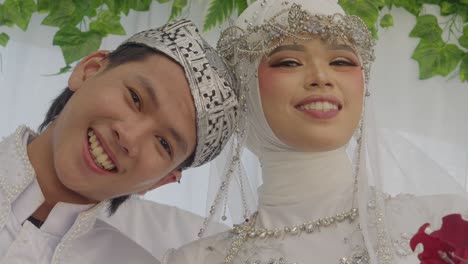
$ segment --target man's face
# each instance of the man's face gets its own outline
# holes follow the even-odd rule
[[[144,192],[159,186],[163,182],[174,181],[177,173],[176,168],[194,152],[196,141],[195,107],[183,69],[177,63],[162,55],[152,55],[142,61],[130,62],[112,68],[106,69],[108,61],[103,59],[106,53],[98,52],[89,56],[78,65],[70,78],[69,88],[75,92],[59,116],[50,127],[52,131],[51,136],[53,165],[59,181],[68,189],[93,201],[100,201],[124,195]]]

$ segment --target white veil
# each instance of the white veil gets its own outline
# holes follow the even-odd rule
[[[372,71],[366,86],[371,95],[365,98],[362,134],[359,130],[348,145],[348,152],[358,170],[358,204],[360,216],[359,221],[369,255],[373,263],[390,263],[392,257],[388,247],[392,246],[387,234],[392,228],[387,222],[385,198],[389,195],[410,194],[417,196],[443,194],[467,197],[468,145],[468,122],[463,122],[461,113],[468,109],[459,94],[468,98],[468,91],[461,91],[448,95],[444,86],[437,90],[424,91],[423,87],[397,87],[391,90],[380,90],[372,85]],[[228,223],[239,223],[255,210],[257,202],[257,189],[262,182],[260,164],[254,155],[245,148],[248,142],[252,147],[252,125],[264,126],[254,114],[262,113],[259,102],[256,78],[256,71],[262,52],[248,54],[250,58],[240,56],[233,48],[222,41],[235,43],[237,34],[231,30],[241,32],[263,24],[277,14],[295,4],[300,4],[305,11],[325,15],[331,15],[342,11],[335,0],[258,0],[250,6],[237,20],[234,26],[225,30],[219,44],[220,50],[231,61],[236,61],[234,67],[235,73],[240,79],[240,101],[245,112],[240,114],[239,127],[234,137],[220,156],[211,165],[208,201],[208,216],[199,236],[204,234],[211,221],[216,221],[226,216]],[[236,47],[243,47],[264,37],[253,34]],[[264,134],[261,139],[253,140],[262,144],[269,136]],[[371,223],[370,219],[377,220],[377,227]],[[362,144],[356,144],[360,137]],[[369,210],[371,203],[374,210]],[[377,235],[373,230],[377,228]]]

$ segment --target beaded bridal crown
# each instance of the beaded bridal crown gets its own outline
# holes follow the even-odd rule
[[[289,39],[298,40],[308,40],[318,35],[326,42],[332,44],[341,44],[350,45],[361,59],[367,80],[370,69],[370,65],[375,58],[373,48],[375,44],[369,31],[364,23],[359,17],[340,14],[326,15],[311,14],[309,11],[303,10],[301,5],[297,4],[292,4],[291,6],[281,11],[277,14],[260,25],[253,25],[247,21],[247,28],[243,29],[237,26],[233,26],[229,27],[223,31],[217,45],[218,51],[228,62],[231,66],[235,66],[241,59],[249,59],[253,61],[256,58],[269,52],[282,45],[283,42]],[[284,5],[289,4],[284,1]]]

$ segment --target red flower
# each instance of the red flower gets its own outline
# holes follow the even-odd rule
[[[422,264],[443,264],[450,263],[459,264],[468,263],[468,221],[463,220],[461,214],[453,214],[443,217],[443,223],[441,229],[435,231],[430,234],[426,234],[425,230],[429,225],[428,223],[424,224],[413,237],[410,242],[410,248],[414,251],[417,245],[421,243],[424,247],[424,251],[418,255],[418,257]]]

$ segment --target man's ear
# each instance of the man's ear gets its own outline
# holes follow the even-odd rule
[[[145,190],[138,193],[141,195],[143,195],[147,192],[153,190],[162,186],[168,184],[176,182],[180,180],[182,176],[181,173],[181,171],[177,169],[173,171],[167,175],[159,181]]]
[[[68,82],[68,86],[70,90],[75,91],[81,86],[84,81],[105,69],[108,63],[107,57],[110,51],[96,51],[86,57],[80,61],[74,69],[70,77]]]

